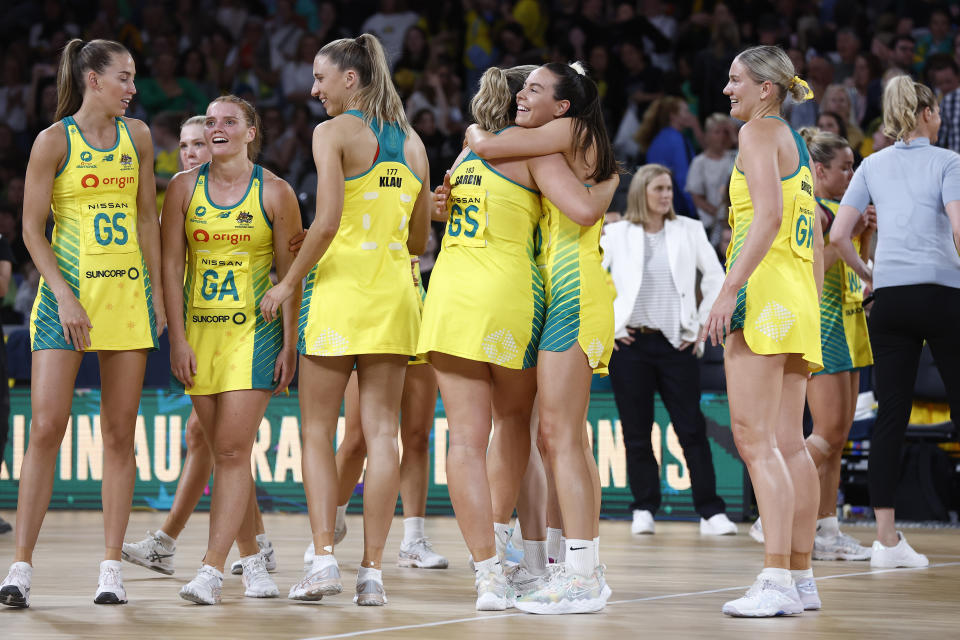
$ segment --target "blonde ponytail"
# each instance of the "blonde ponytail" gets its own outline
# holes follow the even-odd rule
[[[79,39],[71,39],[63,49],[57,75],[57,106],[55,119],[59,120],[77,112],[81,106],[85,89],[84,74],[91,70],[97,73],[104,73],[114,55],[123,54],[129,55],[128,50],[121,44],[114,41],[99,39],[85,43]]]
[[[833,160],[841,150],[850,147],[849,142],[836,134],[813,127],[803,127],[798,131],[806,143],[812,161],[830,166]]]
[[[528,75],[538,67],[531,65],[524,65],[507,69],[492,67],[488,68],[481,77],[478,92],[470,102],[470,110],[475,122],[487,131],[497,132],[512,124],[516,116],[516,94],[521,90]]]
[[[788,92],[796,102],[802,102],[813,97],[813,93],[808,84],[796,75],[794,65],[782,48],[775,46],[754,46],[743,51],[735,58],[742,63],[751,77],[756,83],[770,82],[778,88],[778,101],[783,102]]]
[[[937,105],[936,99],[932,92],[927,86],[914,82],[908,75],[899,75],[888,81],[883,94],[883,122],[884,134],[898,141],[902,139],[917,127],[918,117],[925,108],[935,109]]]
[[[326,57],[342,71],[353,69],[359,76],[359,88],[356,95],[356,108],[364,114],[364,120],[368,125],[375,120],[384,123],[396,123],[408,135],[412,133],[412,129],[407,119],[403,104],[393,84],[390,70],[383,47],[376,37],[367,32],[355,38],[346,38],[333,41],[324,46],[316,55]]]

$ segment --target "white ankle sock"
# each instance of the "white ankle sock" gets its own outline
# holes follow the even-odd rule
[[[546,541],[523,540],[522,544],[524,552],[523,563],[527,570],[534,575],[541,575],[546,571],[547,559],[547,545]]]
[[[557,559],[557,563],[566,563],[567,545],[568,541],[566,537],[562,536],[561,537],[560,553]]]
[[[835,516],[830,517],[822,518],[817,520],[817,532],[821,533],[825,536],[836,536],[839,532],[838,518]]]
[[[514,526],[512,530],[511,539],[514,547],[519,548],[522,546],[523,540],[520,522],[518,517],[514,522]]]
[[[425,518],[421,517],[413,517],[409,518],[405,518],[403,522],[404,528],[404,537],[401,545],[407,545],[411,544],[417,540],[424,537],[424,526]]]
[[[599,553],[599,543],[600,539],[599,535],[593,538],[594,548],[594,561],[595,567],[600,566]]]
[[[347,508],[347,504],[337,506],[335,525],[336,529],[342,529],[344,525],[345,521],[345,513]]]
[[[566,544],[566,565],[571,572],[587,577],[593,576],[596,566],[594,562],[594,547],[593,540],[571,539],[567,539]]]
[[[760,576],[769,580],[783,587],[790,587],[793,583],[793,578],[790,571],[791,570],[779,568],[764,568],[761,572]]]
[[[256,538],[257,544],[261,547],[267,546],[270,543],[265,532],[261,534],[257,534]]]
[[[492,571],[497,572],[500,567],[500,561],[499,557],[495,555],[495,556],[479,562],[475,562],[475,571],[478,575],[482,572],[488,572]]]
[[[171,550],[175,548],[175,539],[171,537],[167,534],[161,530],[157,530],[154,535],[161,541],[164,546]]]
[[[366,581],[372,579],[382,583],[382,570],[360,566],[358,573],[357,582],[358,584]]]
[[[510,537],[509,524],[495,522],[494,524],[495,542],[498,555],[502,557],[505,553],[506,549],[506,544]]]
[[[337,562],[334,555],[331,552],[330,554],[314,555],[312,566],[312,571],[319,570],[331,565],[337,566]]]
[[[554,562],[558,562],[562,552],[562,530],[558,528],[553,528],[547,527],[547,552],[548,558]]]
[[[808,578],[813,578],[814,574],[813,573],[812,568],[809,568],[805,570],[791,570],[790,572],[795,582],[801,579]]]

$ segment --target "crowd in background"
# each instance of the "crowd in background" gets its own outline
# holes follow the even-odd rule
[[[470,118],[467,105],[487,67],[583,60],[600,89],[605,119],[619,160],[631,173],[640,164],[656,162],[672,169],[677,213],[700,219],[721,258],[728,242],[726,187],[736,150],[736,123],[728,117],[729,101],[722,93],[731,59],[747,44],[780,44],[815,92],[815,100],[786,106],[786,117],[794,127],[817,126],[847,137],[859,159],[890,144],[879,125],[883,82],[903,72],[929,84],[941,99],[943,116],[940,144],[960,152],[960,2],[884,0],[798,2],[794,0],[678,0],[408,0],[78,0],[69,3],[49,0],[8,4],[0,30],[3,81],[0,90],[0,234],[10,242],[16,263],[14,281],[3,301],[1,322],[16,325],[29,313],[38,279],[19,234],[26,157],[37,133],[51,124],[56,105],[56,66],[61,49],[71,37],[117,39],[133,53],[137,67],[137,96],[127,115],[148,121],[153,132],[158,190],[177,172],[178,126],[188,116],[203,112],[211,99],[229,91],[255,104],[263,119],[265,142],[259,162],[293,184],[307,225],[314,209],[316,175],[310,149],[312,128],[327,117],[321,104],[310,96],[313,55],[328,41],[365,32],[377,34],[388,52],[394,80],[411,121],[426,146],[431,168],[430,185],[437,185],[458,154]],[[623,211],[625,194],[611,208]]]

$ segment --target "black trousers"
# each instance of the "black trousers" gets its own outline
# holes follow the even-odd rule
[[[10,396],[7,373],[7,359],[6,348],[2,328],[0,326],[0,461],[4,456],[10,428]]]
[[[923,342],[927,341],[946,388],[953,422],[960,422],[960,289],[930,284],[879,288],[875,292],[875,299],[869,318],[869,328],[874,357],[875,393],[878,403],[878,413],[871,437],[868,476],[871,506],[878,508],[892,508],[895,504],[895,495],[900,473],[901,454],[912,405],[913,393]]]
[[[674,427],[689,470],[695,509],[704,519],[725,511],[725,504],[717,494],[715,474],[710,447],[706,434],[705,419],[700,408],[700,364],[691,350],[677,351],[661,333],[645,334],[636,333],[634,342],[629,345],[618,344],[618,350],[613,353],[609,367],[612,386],[622,426],[627,462],[627,471],[634,501],[630,508],[656,513],[661,503],[660,471],[652,448],[651,435],[654,418],[654,392],[659,391]]]

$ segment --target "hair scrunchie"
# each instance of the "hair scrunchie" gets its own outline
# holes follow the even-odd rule
[[[798,85],[806,89],[806,94],[800,101],[801,103],[814,98],[814,93],[806,81],[795,75],[788,86],[788,90],[793,90]]]

